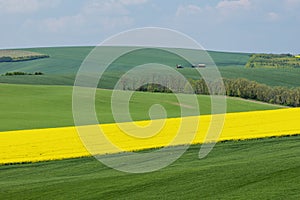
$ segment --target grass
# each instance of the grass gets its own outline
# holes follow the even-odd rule
[[[26,85],[0,84],[0,111],[0,118],[1,122],[0,127],[0,131],[15,130],[39,128],[46,128],[68,126],[74,125],[72,113],[72,87],[66,86],[38,86]],[[176,105],[177,101],[174,95],[170,94],[136,92],[132,97],[130,103],[130,110],[133,120],[140,120],[149,119],[148,110],[154,104],[160,104],[166,108],[168,117],[180,117],[180,107]],[[111,106],[110,102],[112,90],[98,90],[96,97],[96,107],[99,123],[110,123],[115,122],[111,113]],[[277,109],[280,106],[263,104],[253,102],[249,102],[241,99],[229,99],[227,101],[227,112],[235,112],[259,110]],[[210,96],[198,96],[199,105],[201,114],[210,114]],[[122,101],[119,106],[123,106]]]
[[[29,164],[20,164],[4,166],[0,166],[0,196],[4,199],[38,199],[42,198],[49,199],[200,199],[299,199],[300,173],[300,150],[299,146],[300,136],[273,138],[243,141],[233,141],[218,143],[210,154],[204,159],[198,160],[199,145],[194,145],[179,159],[169,166],[156,172],[141,174],[129,174],[116,171],[105,166],[91,157]]]
[[[42,48],[24,49],[34,52],[50,55],[50,58],[23,62],[11,63],[0,63],[0,74],[3,74],[9,71],[16,71],[29,72],[40,71],[46,74],[42,77],[33,77],[29,76],[19,77],[10,77],[0,76],[0,83],[34,84],[41,85],[73,85],[76,72],[85,58],[94,47],[52,47],[50,48]],[[223,77],[228,78],[245,78],[269,85],[274,86],[296,87],[300,85],[299,74],[300,76],[300,69],[248,69],[244,67],[249,58],[250,54],[208,51],[208,52],[219,68]],[[155,56],[155,61],[161,61],[173,66],[178,63],[184,64],[184,61],[177,58],[173,55],[165,53],[163,54],[158,54],[157,51],[147,51],[138,53],[138,56],[134,54],[124,59],[120,59],[106,72],[106,76],[104,77],[102,86],[106,88],[112,88],[113,84],[123,73],[127,69],[129,65],[145,62],[151,60]],[[199,77],[194,69],[187,68],[179,69],[181,73],[185,75],[188,78],[198,79]],[[108,51],[108,53],[112,53],[113,49],[112,46]],[[201,62],[196,56],[195,60]],[[192,54],[195,52],[191,51],[189,52]]]
[[[238,78],[245,78],[251,80],[271,86],[282,86],[291,88],[300,86],[300,81],[299,77],[300,73],[300,69],[298,68],[275,69],[265,68],[249,68],[231,67],[227,67],[225,68],[219,68],[220,71],[223,77],[235,79]]]

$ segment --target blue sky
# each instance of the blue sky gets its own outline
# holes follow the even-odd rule
[[[300,0],[187,0],[183,1],[175,0],[0,0],[0,23],[1,27],[0,48],[48,46],[96,45],[108,37],[128,29],[150,26],[170,28],[184,33],[190,36],[200,43],[205,49],[214,50],[251,52],[300,53]]]

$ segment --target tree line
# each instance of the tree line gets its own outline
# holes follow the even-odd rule
[[[18,56],[1,56],[0,54],[0,62],[13,62],[26,61],[40,59],[44,58],[48,58],[50,57],[49,55],[45,55],[41,54],[42,55],[34,55]]]
[[[30,73],[24,72],[16,71],[14,72],[7,72],[4,74],[1,75],[4,76],[9,76],[24,75],[41,75],[45,74],[41,72],[36,72]]]
[[[256,100],[269,103],[282,105],[296,107],[300,106],[300,87],[294,88],[289,88],[278,86],[273,87],[253,81],[248,80],[246,79],[240,78],[238,79],[223,79],[224,86],[225,90],[225,94],[228,96],[237,97],[248,99]],[[191,80],[194,90],[196,94],[210,94],[207,84],[210,87],[217,87],[221,84],[216,84],[217,82],[210,83],[206,84],[204,80]],[[216,93],[211,95],[217,95],[220,90],[215,89]]]
[[[290,54],[253,54],[250,58],[245,66],[247,67],[245,68],[300,68],[300,58],[294,56]]]
[[[294,107],[300,107],[300,87],[294,88],[290,88],[278,86],[274,87],[259,83],[255,81],[251,81],[243,78],[239,78],[237,79],[226,79],[211,81],[206,81],[202,79],[196,80],[189,79],[189,83],[193,89],[193,93],[197,94],[210,95],[224,95],[234,97],[238,97],[246,99],[250,99],[264,102],[274,104],[276,104]],[[141,86],[134,90],[137,90],[135,91],[153,92],[172,93],[170,92],[179,93],[187,93],[186,87],[185,89],[182,84],[176,84],[176,80],[172,82],[165,79],[166,83],[168,83],[171,85],[163,85],[155,83],[148,83]],[[129,87],[123,89],[131,90],[134,89]]]

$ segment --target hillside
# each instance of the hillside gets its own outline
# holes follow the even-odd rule
[[[38,163],[1,166],[0,175],[0,196],[4,199],[38,199],[42,197],[48,199],[117,199],[121,197],[125,199],[200,199],[295,199],[299,199],[300,147],[299,149],[300,135],[291,137],[274,138],[244,141],[234,141],[218,143],[209,155],[204,159],[198,160],[199,145],[194,145],[179,159],[168,167],[153,173],[135,174],[123,173],[107,167],[91,157]]]
[[[27,49],[25,50],[49,55],[50,57],[46,59],[35,60],[24,62],[4,63],[0,63],[0,74],[3,74],[7,72],[17,71],[30,73],[35,72],[41,72],[46,75],[33,77],[34,76],[11,76],[13,77],[0,76],[0,83],[34,84],[41,85],[73,85],[76,73],[82,62],[93,48],[94,47],[52,47],[50,48],[37,48]],[[233,53],[209,51],[208,52],[217,65],[223,77],[228,78],[244,78],[266,84],[272,86],[296,87],[300,85],[300,81],[299,77],[300,73],[300,68],[284,68],[275,70],[271,68],[244,68],[249,58],[250,54],[242,53]],[[113,84],[123,73],[128,68],[128,64],[134,64],[121,59],[107,71],[103,81],[102,87],[107,88],[112,88]],[[195,70],[187,66],[185,69],[177,69],[188,78],[197,79],[200,77]],[[141,55],[137,60],[134,56],[134,62],[146,61],[145,56]],[[176,61],[168,64],[175,67]],[[127,57],[128,61],[132,60],[131,58]],[[152,55],[156,53],[153,51]]]
[[[74,125],[72,110],[72,87],[62,86],[43,86],[4,84],[0,84],[0,94],[6,94],[1,96],[0,101],[0,116],[1,122],[0,127],[0,131],[55,127],[70,126]],[[131,99],[130,107],[133,120],[140,120],[149,119],[148,109],[154,104],[160,104],[166,108],[168,117],[179,117],[181,113],[176,98],[173,94],[154,93],[136,92]],[[102,123],[110,123],[114,122],[110,106],[112,91],[108,90],[98,90],[96,96],[96,109],[99,121]],[[235,112],[261,110],[277,109],[281,106],[246,101],[242,99],[227,98],[227,112]],[[211,105],[209,96],[198,96],[199,105],[202,115],[211,113],[210,106]],[[119,103],[123,106],[122,102]]]
[[[85,57],[87,56],[94,47],[51,47],[47,48],[41,48],[21,49],[24,50],[48,55],[51,57],[43,60],[34,60],[29,62],[9,63],[0,63],[0,75],[8,71],[21,71],[28,72],[37,71],[41,71],[47,74],[75,74],[80,66]],[[209,51],[210,56],[214,59],[217,65],[224,66],[244,66],[249,58],[249,54],[239,53],[233,53],[219,52]],[[113,50],[114,47],[108,47],[108,53],[110,53],[109,51]],[[144,59],[144,57],[140,57],[140,61]],[[157,51],[151,51],[155,54]]]
[[[166,198],[177,199],[231,199],[284,198],[299,199],[299,147],[300,136],[235,141],[219,142],[205,159],[198,159],[200,145],[192,145],[183,156],[169,166],[153,173],[135,174],[123,173],[107,167],[97,161],[92,157],[84,157],[73,159],[5,165],[0,165],[0,196],[4,199],[36,199],[40,198],[55,199],[84,199],[88,198],[97,199],[101,198],[110,199],[122,198],[127,199],[162,199]],[[16,62],[0,62],[0,74],[14,71],[28,73],[41,72],[45,75],[34,76],[30,75],[0,76],[0,134],[7,137],[2,140],[2,155],[20,160],[18,156],[10,156],[9,152],[16,152],[15,147],[24,154],[25,162],[30,155],[21,149],[31,149],[39,155],[47,155],[47,151],[38,151],[38,146],[51,146],[51,152],[56,152],[62,149],[62,143],[75,144],[68,139],[66,129],[61,132],[51,129],[58,136],[56,141],[45,128],[56,128],[74,125],[72,109],[72,88],[76,73],[84,59],[93,47],[56,47],[54,48],[36,48],[28,50],[51,56],[50,58]],[[230,78],[244,78],[273,86],[300,87],[300,68],[244,68],[250,55],[241,53],[211,52],[210,54],[218,66],[223,77]],[[129,54],[116,60],[105,73],[99,84],[103,88],[112,88],[118,79],[134,65],[150,62],[155,58],[160,62],[174,67],[178,63],[183,65],[184,69],[175,69],[187,77],[197,80],[199,76],[188,62],[164,51],[146,49],[136,54]],[[164,93],[135,92],[129,102],[130,114],[134,121],[145,120],[149,119],[149,110],[152,105],[158,104],[164,107],[166,111],[166,117],[172,118],[181,116],[180,106],[195,110],[187,104],[181,106],[173,93]],[[293,134],[297,132],[295,128],[286,122],[296,120],[288,109],[283,109],[279,111],[287,111],[288,118],[281,115],[276,116],[276,121],[271,117],[267,118],[274,122],[270,125],[264,122],[259,114],[250,117],[245,113],[239,113],[246,118],[237,117],[241,121],[227,122],[228,134],[236,132],[253,136],[255,131],[260,130],[269,136],[274,136],[274,130],[278,131],[278,122]],[[105,125],[115,122],[111,110],[111,102],[112,90],[98,89],[95,98],[95,105],[96,115],[100,123]],[[227,113],[280,109],[281,106],[237,98],[227,97]],[[211,102],[209,96],[197,95],[201,115],[211,114]],[[45,135],[40,135],[41,143],[36,136],[30,137],[35,131],[30,129],[42,128]],[[119,101],[115,104],[119,108],[124,107],[124,102]],[[249,125],[250,129],[237,129],[237,123],[241,128]],[[82,145],[75,130],[76,141]],[[21,140],[23,146],[17,146]],[[153,115],[156,120],[160,117]],[[13,133],[6,131],[17,130]],[[117,135],[109,128],[113,135]],[[16,133],[21,137],[14,137]],[[119,156],[117,154],[107,156]],[[79,151],[76,146],[74,150]],[[23,132],[18,130],[28,130]]]

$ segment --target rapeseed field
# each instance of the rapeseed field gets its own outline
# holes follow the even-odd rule
[[[187,143],[194,144],[214,141],[216,136],[207,135],[209,127],[213,130],[218,128],[223,127],[221,134],[217,141],[232,140],[239,140],[277,136],[291,135],[300,133],[300,125],[299,120],[300,112],[300,108],[289,108],[276,110],[230,113],[215,116],[209,115],[164,119],[149,121],[125,122],[127,123],[93,125],[77,127],[69,127],[26,130],[0,132],[0,164],[11,163],[32,162],[89,156],[92,154],[103,154],[163,147],[170,144],[174,145],[187,144]],[[210,127],[212,116],[221,122],[213,123]],[[222,117],[225,117],[224,123],[222,127]],[[180,133],[177,132],[181,129]]]

